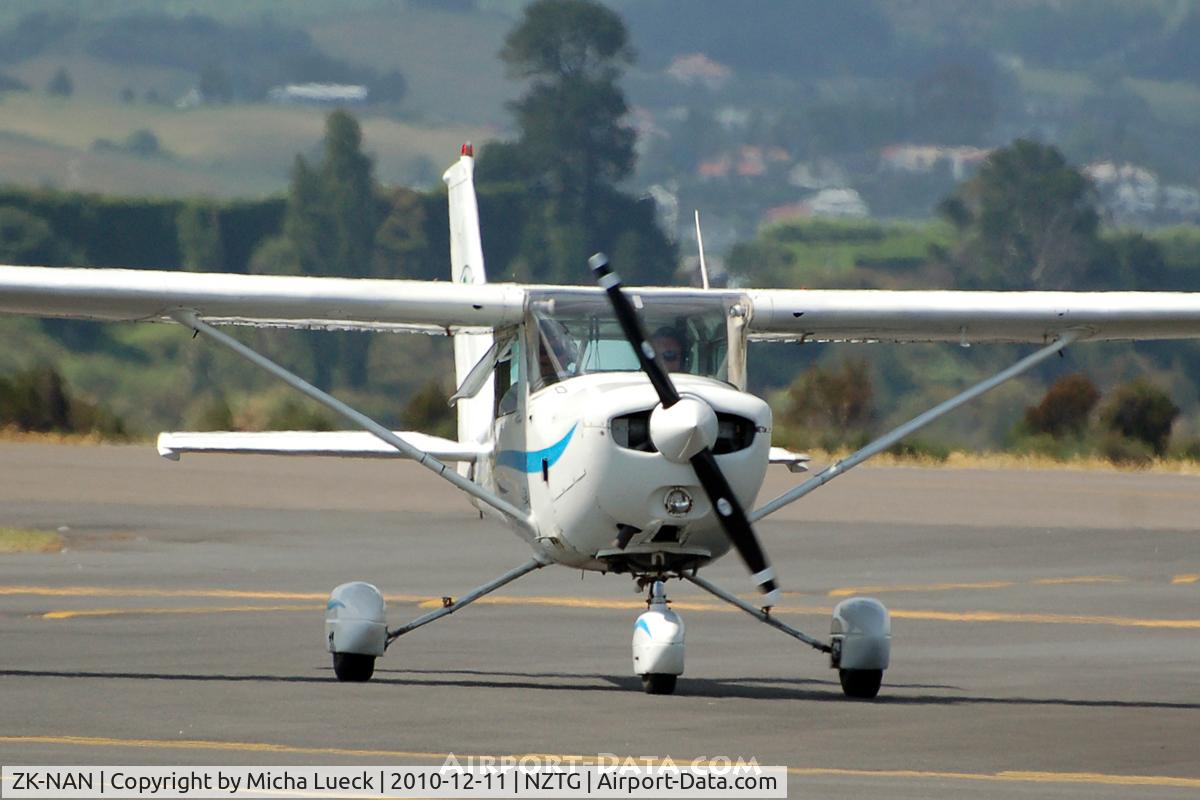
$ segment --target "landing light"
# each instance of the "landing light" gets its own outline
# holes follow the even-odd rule
[[[681,516],[686,514],[693,508],[693,500],[690,494],[683,489],[678,487],[669,491],[665,497],[664,504],[667,512],[674,516]]]

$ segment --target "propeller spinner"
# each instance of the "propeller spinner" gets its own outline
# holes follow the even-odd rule
[[[657,392],[661,403],[651,415],[651,440],[668,460],[690,463],[716,511],[720,524],[752,574],[752,579],[763,594],[763,606],[768,607],[778,604],[781,595],[772,570],[744,511],[719,467],[711,449],[716,437],[716,418],[713,410],[703,399],[690,395],[680,396],[646,335],[638,315],[628,297],[623,293],[619,276],[610,268],[606,255],[598,253],[589,258],[589,265],[601,287],[605,289],[622,330],[637,354],[640,365]]]

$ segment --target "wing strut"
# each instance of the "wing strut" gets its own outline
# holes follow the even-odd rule
[[[742,610],[764,623],[779,630],[821,652],[830,653],[832,649],[830,645],[812,637],[787,624],[780,621],[774,616],[769,613],[771,609],[758,609],[746,601],[701,577],[693,571],[680,573],[681,578],[688,581],[730,604]]]
[[[178,309],[168,314],[176,321],[209,338],[263,369],[355,425],[365,430],[475,498],[514,521],[528,540],[532,540],[536,532],[530,516],[454,470],[428,453],[413,446],[382,425],[297,376],[259,353],[201,320],[192,310]]]
[[[1063,333],[1061,337],[1000,372],[936,406],[873,441],[844,459],[840,460],[801,484],[775,498],[752,512],[749,516],[751,522],[757,521],[806,495],[944,415],[1005,382],[1019,375],[1065,348],[1080,336],[1080,331],[1073,330]]]

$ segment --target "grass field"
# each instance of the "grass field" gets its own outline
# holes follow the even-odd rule
[[[1185,126],[1200,126],[1200,88],[1191,83],[1171,82],[1126,78],[1121,81],[1121,86],[1135,93],[1147,102],[1155,116],[1165,122]],[[1097,94],[1101,91],[1094,79],[1081,72],[1023,67],[1016,72],[1023,89],[1028,93],[1047,95],[1071,101],[1078,101],[1089,95]]]
[[[64,99],[31,93],[5,95],[0,111],[0,181],[122,194],[243,196],[283,191],[295,154],[315,154],[322,138],[326,109],[262,104],[203,107],[182,111],[171,107],[142,104],[126,105],[84,97]],[[462,125],[420,126],[381,117],[363,116],[364,149],[375,157],[377,177],[384,183],[431,182],[454,157],[462,141],[486,141],[493,133],[482,128]],[[91,145],[101,137],[118,143],[141,128],[154,132],[165,155],[142,158],[117,152],[94,152]]]
[[[948,224],[938,221],[919,223],[885,223],[868,220],[792,220],[771,225],[761,232],[760,241],[773,251],[772,266],[756,263],[753,267],[752,279],[770,281],[779,286],[835,286],[857,269],[862,268],[876,271],[876,283],[886,274],[902,275],[928,262],[931,247],[949,248],[954,240],[954,231]],[[737,265],[745,272],[748,265]]]
[[[378,7],[313,21],[307,28],[320,48],[334,57],[369,65],[381,71],[399,69],[407,79],[408,91],[403,103],[405,110],[433,121],[465,121],[478,125],[507,125],[509,118],[504,106],[521,92],[520,84],[505,77],[503,65],[496,56],[515,18],[501,13],[459,14],[409,6],[398,18],[394,9]]]

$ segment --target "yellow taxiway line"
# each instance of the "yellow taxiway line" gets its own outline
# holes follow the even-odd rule
[[[1036,585],[1064,585],[1087,584],[1116,584],[1129,582],[1129,578],[1118,576],[1106,575],[1104,576],[1084,576],[1038,579],[1031,582]]]
[[[381,758],[407,760],[425,760],[434,764],[445,763],[452,755],[462,763],[469,759],[494,759],[494,763],[506,758],[520,760],[526,758],[556,759],[586,765],[598,763],[596,756],[539,753],[496,755],[476,755],[394,750],[300,746],[277,743],[209,740],[167,740],[74,736],[0,736],[0,744],[19,745],[45,745],[84,748],[114,748],[180,750],[321,756],[341,758]],[[1200,778],[1159,775],[1133,775],[1106,773],[1010,770],[978,773],[954,771],[817,767],[787,767],[789,775],[800,777],[860,777],[893,780],[942,780],[1151,787],[1200,789]],[[693,764],[693,759],[671,757],[674,764]]]
[[[901,592],[929,592],[963,590],[978,590],[1010,588],[1017,584],[1012,581],[999,580],[995,581],[919,584],[879,585],[840,587],[829,591],[827,595],[831,597],[847,597],[851,596]]]
[[[61,586],[12,585],[0,585],[0,596],[92,597],[127,598],[199,598],[278,600],[327,600],[328,592],[257,591],[207,588],[189,589],[168,589],[148,587]],[[386,594],[385,599],[390,602],[403,603],[415,603],[429,599],[424,595]]]
[[[890,608],[892,619],[922,621],[976,623],[1019,623],[1097,625],[1144,628],[1190,630],[1200,629],[1200,619],[1140,618],[1106,615],[1064,614],[1033,612],[973,611],[953,611]],[[173,607],[110,607],[54,610],[38,614],[42,619],[57,620],[91,617],[156,614],[252,613],[309,612],[320,610],[319,604],[251,604]],[[644,601],[635,598],[615,599],[562,596],[524,596],[492,595],[475,601],[480,605],[530,607],[548,607],[631,611],[644,608]],[[179,590],[180,594],[170,594],[173,590],[149,589],[145,590],[96,588],[95,597],[150,597],[220,598],[239,597],[270,599],[278,595],[297,596],[312,600],[311,595],[295,593],[250,592],[233,594],[226,590]],[[678,601],[671,604],[679,611],[737,613],[738,609],[727,604],[708,601]],[[775,606],[774,613],[802,616],[827,616],[833,612],[830,606]],[[21,593],[54,596],[86,597],[85,587],[66,587],[62,590],[34,587],[20,587],[28,591]],[[398,604],[414,603],[421,608],[441,607],[442,600],[412,595],[388,595],[388,600]],[[0,587],[0,595],[11,589],[19,587]]]
[[[129,615],[203,614],[214,613],[282,612],[301,611],[314,612],[324,608],[319,605],[290,605],[250,605],[171,607],[137,608],[93,608],[73,610],[59,610],[47,612],[40,615],[41,619],[54,620],[61,620],[85,617],[99,617]]]

